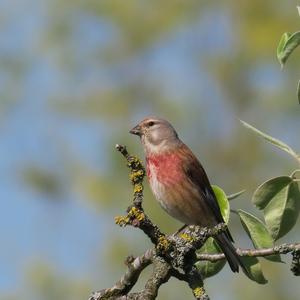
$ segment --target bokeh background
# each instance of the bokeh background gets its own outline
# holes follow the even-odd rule
[[[271,177],[290,173],[296,166],[295,162],[285,154],[265,143],[242,127],[237,119],[242,119],[283,140],[300,151],[300,109],[296,99],[296,85],[299,75],[299,53],[293,54],[282,72],[276,58],[276,46],[283,32],[299,30],[300,20],[296,10],[297,1],[246,0],[210,1],[77,0],[20,0],[16,1],[2,0],[0,6],[0,196],[0,299],[7,300],[87,299],[91,291],[110,286],[125,272],[124,259],[128,254],[139,255],[151,245],[142,233],[132,228],[122,229],[114,225],[114,216],[123,214],[130,202],[132,193],[124,160],[113,148],[116,143],[126,144],[131,152],[144,157],[138,139],[128,134],[128,130],[146,115],[157,115],[169,119],[179,131],[181,137],[201,159],[213,183],[232,193],[245,188],[248,192],[232,202],[232,207],[246,209],[259,215],[250,202],[252,193],[261,182]],[[299,299],[299,280],[289,272],[289,266],[262,261],[264,273],[269,283],[263,286],[251,282],[243,275],[232,274],[227,266],[216,276],[206,281],[206,288],[212,299]],[[179,224],[169,218],[159,207],[147,188],[145,200],[146,211],[165,233],[175,231]],[[173,279],[161,288],[158,299],[194,299],[186,285]],[[232,215],[230,224],[238,246],[251,247],[236,216]],[[299,240],[299,223],[283,241]],[[151,270],[147,270],[136,289],[141,288]]]

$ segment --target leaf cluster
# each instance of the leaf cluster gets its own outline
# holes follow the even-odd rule
[[[300,42],[300,31],[296,31],[298,32],[291,33],[287,32],[283,34],[281,38],[277,47],[277,58],[282,68],[283,68],[289,57],[298,46],[299,46]],[[297,95],[299,103],[300,105],[300,81],[298,82],[297,91]],[[300,16],[300,8],[298,5],[298,11]]]
[[[259,219],[258,217],[241,209],[231,211],[237,214],[242,225],[247,235],[256,249],[260,249],[274,247],[276,241],[286,235],[294,226],[299,216],[300,208],[300,201],[299,180],[297,176],[300,172],[297,168],[289,175],[285,175],[273,178],[266,181],[259,185],[253,194],[252,199],[254,206],[263,213],[264,220]],[[242,257],[249,274],[246,274],[250,279],[260,284],[265,284],[267,281],[263,274],[259,260],[255,257]],[[230,217],[230,203],[229,201],[241,195],[243,191],[227,196],[223,190],[217,186],[213,186],[214,191],[224,219],[227,224]],[[266,134],[245,122],[241,121],[244,126],[280,149],[288,153],[300,163],[299,156],[292,148],[283,142]],[[205,278],[210,277],[221,271],[225,264],[225,261],[209,262],[211,261],[201,261],[196,264]],[[221,252],[218,246],[211,237],[198,252],[203,253],[215,254]],[[264,258],[273,262],[282,262],[280,255],[271,255]]]

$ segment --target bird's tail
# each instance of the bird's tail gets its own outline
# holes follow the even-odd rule
[[[225,255],[226,258],[229,264],[232,271],[235,272],[239,272],[239,266],[241,266],[245,273],[248,274],[248,272],[240,257],[237,253],[236,250],[226,233],[223,232],[218,235],[215,238],[219,246]]]

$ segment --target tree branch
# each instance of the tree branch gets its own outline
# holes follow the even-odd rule
[[[259,257],[264,257],[273,255],[278,254],[285,254],[296,251],[300,251],[300,243],[290,243],[288,244],[284,244],[275,246],[270,248],[256,249],[245,249],[237,248],[237,252],[240,256]],[[199,254],[198,252],[197,257],[197,259],[200,260],[210,261],[213,262],[225,259],[225,255],[223,253],[215,254],[208,254],[204,253]]]
[[[128,268],[124,275],[122,277],[113,287],[95,292],[90,296],[89,300],[111,299],[119,297],[125,295],[130,291],[137,281],[141,272],[150,264],[152,263],[153,257],[153,249],[149,249],[141,256],[134,259],[133,257],[128,257],[125,262],[127,264]]]

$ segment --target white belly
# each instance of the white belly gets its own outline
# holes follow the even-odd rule
[[[178,220],[186,224],[189,224],[189,218],[186,217],[184,212],[178,206],[174,205],[174,201],[171,200],[173,199],[168,199],[169,194],[165,187],[157,178],[155,172],[151,171],[150,186],[153,193],[160,205],[169,215]]]
[[[151,174],[153,174],[150,180],[150,186],[153,193],[155,197],[163,208],[168,212],[168,208],[164,201],[166,196],[166,191],[164,185],[160,182],[158,181],[156,176],[154,172]]]

